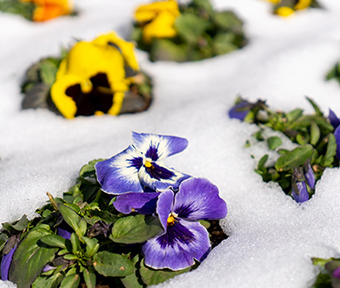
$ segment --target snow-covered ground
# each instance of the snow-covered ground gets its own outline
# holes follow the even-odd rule
[[[76,17],[64,17],[41,24],[31,23],[18,16],[0,13],[0,180],[0,222],[13,221],[25,214],[32,216],[34,211],[47,200],[46,191],[58,197],[72,185],[81,166],[92,159],[111,157],[131,144],[131,131],[174,135],[187,138],[190,144],[185,151],[168,159],[166,163],[178,170],[194,176],[207,178],[219,187],[221,195],[227,202],[229,213],[222,223],[224,230],[230,237],[215,248],[197,270],[177,277],[158,286],[166,288],[177,287],[282,287],[286,288],[309,287],[319,271],[310,262],[311,257],[340,257],[340,173],[339,169],[328,169],[316,187],[316,193],[311,200],[300,205],[285,195],[278,186],[261,182],[261,177],[253,172],[255,165],[243,143],[255,128],[245,123],[228,119],[227,113],[238,93],[249,100],[266,99],[271,107],[284,110],[300,107],[313,112],[305,99],[306,95],[314,99],[327,115],[329,106],[340,116],[340,86],[335,81],[325,82],[324,75],[340,57],[340,0],[319,0],[325,8],[299,12],[288,18],[280,18],[270,13],[271,5],[263,0],[213,0],[216,9],[233,9],[244,21],[249,44],[241,50],[222,56],[193,63],[150,63],[143,52],[137,51],[141,68],[154,78],[154,100],[148,112],[133,115],[92,117],[67,120],[46,110],[19,110],[22,99],[19,87],[27,67],[42,57],[59,54],[61,45],[71,45],[73,38],[91,40],[98,34],[114,29],[123,37],[127,37],[134,7],[142,0],[79,0],[74,3],[80,14]],[[0,287],[14,287],[6,283],[0,281]]]

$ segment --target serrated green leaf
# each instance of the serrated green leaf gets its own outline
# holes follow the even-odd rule
[[[280,146],[282,145],[282,141],[280,137],[276,136],[272,136],[272,137],[267,138],[267,143],[270,150],[274,150]]]
[[[95,288],[96,286],[96,277],[94,269],[91,267],[89,267],[83,271],[83,275],[85,283],[87,287],[88,288]]]
[[[140,214],[135,216],[130,216],[119,219],[114,225],[110,237],[111,240],[118,243],[132,244],[133,243],[141,243],[147,241],[147,240],[156,236],[163,231],[164,231],[157,217],[142,215]]]
[[[41,242],[48,245],[52,247],[57,247],[63,249],[67,248],[66,247],[66,239],[65,239],[62,237],[54,234],[50,234],[50,235],[45,236],[41,238]]]
[[[313,154],[314,148],[310,145],[308,144],[301,147],[298,147],[280,157],[275,164],[275,169],[279,171],[286,171],[295,168],[304,164]]]
[[[43,229],[48,225],[41,225],[29,232],[19,245],[13,256],[13,259],[10,267],[9,274],[9,280],[17,284],[18,287],[23,288],[29,288],[35,280],[46,264],[54,259],[55,255],[59,248],[48,248],[38,245],[40,239],[43,237],[51,234],[51,231],[47,229]]]
[[[156,270],[153,269],[148,267],[144,264],[144,258],[141,262],[141,266],[139,271],[141,275],[143,282],[148,286],[152,285],[156,285],[176,276],[184,273],[190,271],[191,267],[178,271],[173,271],[168,269]]]
[[[123,277],[132,274],[134,270],[133,262],[126,257],[118,254],[113,253],[106,251],[101,251],[94,255],[93,260],[93,266],[96,271],[100,274],[107,277]]]
[[[326,167],[331,166],[334,160],[334,158],[336,154],[337,145],[335,136],[333,135],[335,134],[330,133],[327,138],[328,138],[328,143],[326,152],[323,157],[320,163],[322,166]]]

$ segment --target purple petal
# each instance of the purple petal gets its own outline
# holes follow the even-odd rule
[[[47,272],[51,270],[55,270],[57,267],[52,266],[48,264],[43,268],[43,270],[41,271],[46,272]]]
[[[131,213],[133,208],[137,212],[141,214],[146,214],[144,215],[152,214],[156,212],[156,204],[159,193],[152,192],[148,193],[130,192],[132,193],[126,193],[118,196],[113,204],[116,210],[122,213],[127,214]]]
[[[141,184],[138,177],[138,172],[142,164],[142,158],[134,148],[131,146],[126,149],[112,158],[96,163],[95,168],[98,181],[102,186],[102,190],[107,193],[114,194],[119,194],[129,192],[143,192]]]
[[[152,168],[148,168],[144,166],[142,166],[138,174],[140,180],[142,185],[148,187],[152,188],[154,190],[158,190],[160,191],[168,189],[171,187],[174,189],[178,189],[179,186],[182,181],[190,177],[189,175],[179,172],[171,168],[165,167],[161,163],[157,162],[157,164],[153,162],[152,164],[153,166]]]
[[[333,272],[333,277],[338,278],[340,278],[340,267],[336,268]]]
[[[183,220],[180,220],[171,226],[169,226],[166,234],[150,240],[146,242],[142,248],[145,258],[145,264],[150,267],[156,269],[162,269],[167,268],[173,270],[181,270],[191,266],[195,263],[194,259],[202,262],[210,250],[210,245],[208,232],[202,225],[197,222],[191,222]]]
[[[163,159],[170,156],[183,151],[187,147],[188,143],[187,139],[179,137],[164,135],[151,134],[145,133],[139,133],[133,132],[132,135],[133,143],[137,150],[138,150],[145,156],[150,158],[155,161],[159,159]]]
[[[340,120],[336,115],[330,108],[329,110],[329,114],[328,118],[330,121],[331,125],[335,128],[337,128],[340,124]]]
[[[4,282],[5,281],[9,280],[8,277],[10,266],[12,261],[13,255],[17,247],[17,245],[15,245],[15,247],[11,249],[9,253],[4,255],[3,255],[0,267],[1,274],[1,278]]]
[[[336,153],[337,158],[340,159],[340,126],[339,126],[335,129],[334,134],[336,141],[337,146]]]
[[[311,187],[309,188],[314,189],[315,185],[315,176],[313,172],[313,170],[310,164],[308,164],[308,170],[306,174],[305,172],[305,177],[307,181],[307,184]]]
[[[302,203],[308,200],[309,200],[309,194],[307,190],[306,183],[304,182],[297,182],[296,184],[298,191],[297,193],[295,190],[293,185],[292,195],[294,199],[297,203]]]
[[[219,190],[216,186],[206,179],[202,178],[192,178],[182,182],[179,188],[179,192],[176,194],[174,208],[174,212],[181,218],[193,220],[209,220],[220,219],[226,217],[227,211],[227,207],[225,201],[219,197]]]
[[[235,118],[240,120],[243,121],[245,117],[246,117],[249,112],[249,105],[250,103],[246,101],[243,101],[237,104],[229,110],[228,114],[230,118]]]
[[[69,240],[71,239],[71,235],[72,233],[62,228],[58,228],[57,231],[57,235]]]
[[[167,230],[167,221],[170,214],[173,210],[174,193],[172,191],[168,190],[161,193],[160,194],[158,198],[156,211],[158,215],[158,217],[165,231]]]

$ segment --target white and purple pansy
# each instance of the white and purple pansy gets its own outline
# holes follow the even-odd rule
[[[182,151],[187,147],[188,141],[184,138],[170,136],[133,132],[132,135],[133,144],[123,151],[109,159],[96,163],[95,168],[98,181],[102,186],[104,192],[117,195],[131,191],[138,192],[143,192],[149,189],[154,190],[165,190],[170,187],[177,189],[180,183],[184,180],[190,177],[190,176],[177,171],[171,168],[164,166],[161,161],[166,158]]]
[[[217,220],[225,217],[227,213],[227,207],[225,201],[219,197],[219,192],[217,187],[208,180],[201,178],[190,178],[182,182],[179,187],[179,191],[176,193],[169,189],[160,193],[129,193],[117,196],[116,200],[113,204],[117,210],[128,215],[131,211],[135,211],[141,214],[156,214],[165,231],[162,234],[149,240],[143,245],[142,249],[145,259],[145,264],[150,267],[156,269],[162,269],[167,268],[173,270],[181,270],[191,266],[195,263],[195,259],[200,262],[206,257],[210,250],[210,246],[209,235],[207,231],[197,220]]]

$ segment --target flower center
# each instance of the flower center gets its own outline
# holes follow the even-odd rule
[[[177,220],[176,221],[176,217],[179,216],[175,213],[174,212],[170,213],[168,218],[167,221],[167,226],[171,226],[174,225]]]
[[[144,166],[147,168],[152,168],[150,169],[154,168],[154,167],[150,161],[145,161]]]

